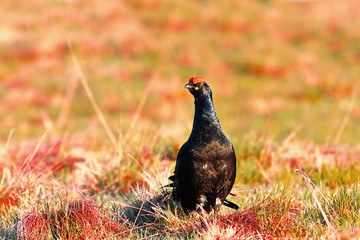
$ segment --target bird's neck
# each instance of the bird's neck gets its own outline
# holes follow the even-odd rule
[[[203,97],[195,99],[195,113],[194,117],[193,130],[197,131],[197,130],[205,128],[209,129],[214,128],[221,129],[221,128],[215,109],[212,98],[211,94],[210,96]]]

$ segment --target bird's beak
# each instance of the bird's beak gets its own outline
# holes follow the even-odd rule
[[[189,89],[193,88],[193,85],[191,83],[187,83],[184,87],[184,89]]]

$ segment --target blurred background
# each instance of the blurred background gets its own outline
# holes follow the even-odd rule
[[[157,0],[106,1],[94,0],[44,1],[2,0],[0,4],[0,84],[0,139],[5,142],[13,129],[13,140],[39,138],[47,128],[53,134],[82,134],[97,139],[95,144],[104,144],[105,133],[79,79],[72,57],[76,57],[98,104],[114,132],[126,131],[130,126],[145,132],[158,131],[164,138],[181,143],[185,141],[192,127],[193,111],[193,98],[183,87],[191,76],[203,76],[213,90],[215,106],[224,130],[234,142],[241,141],[246,134],[265,131],[276,139],[282,140],[295,131],[298,138],[322,144],[340,142],[347,145],[356,146],[360,137],[360,78],[360,4],[359,0],[268,1],[264,0],[250,1],[179,1]]]

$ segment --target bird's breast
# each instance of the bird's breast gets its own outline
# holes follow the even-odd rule
[[[207,159],[211,158],[212,159],[217,159],[227,155],[231,152],[232,152],[232,147],[231,143],[227,141],[223,143],[219,141],[212,141],[208,142],[202,142],[195,146],[191,151],[192,155],[197,158]]]

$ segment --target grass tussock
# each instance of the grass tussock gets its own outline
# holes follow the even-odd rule
[[[99,239],[110,238],[116,236],[118,237],[125,236],[120,233],[124,230],[124,226],[112,218],[114,217],[109,215],[109,212],[100,207],[90,200],[75,200],[61,205],[59,209],[50,210],[46,211],[32,210],[23,214],[17,224],[17,233],[18,239],[30,240],[41,239]]]
[[[206,229],[201,230],[201,236],[207,239],[255,239],[259,238],[263,239],[286,238],[295,237],[298,232],[301,232],[297,225],[296,212],[292,212],[287,210],[282,209],[277,205],[270,204],[268,205],[259,206],[255,209],[245,209],[228,215],[222,216],[218,219],[216,219],[208,225]],[[298,237],[304,236],[306,234],[302,233]]]
[[[132,234],[139,235],[163,237],[171,237],[180,239],[186,236],[188,237],[195,236],[198,229],[199,222],[197,217],[194,215],[186,216],[179,205],[175,203],[170,191],[166,190],[152,190],[141,188],[139,188],[131,192],[129,196],[123,198],[125,204],[119,205],[113,205],[113,211],[117,212],[120,218],[119,221],[126,223],[130,226]]]

